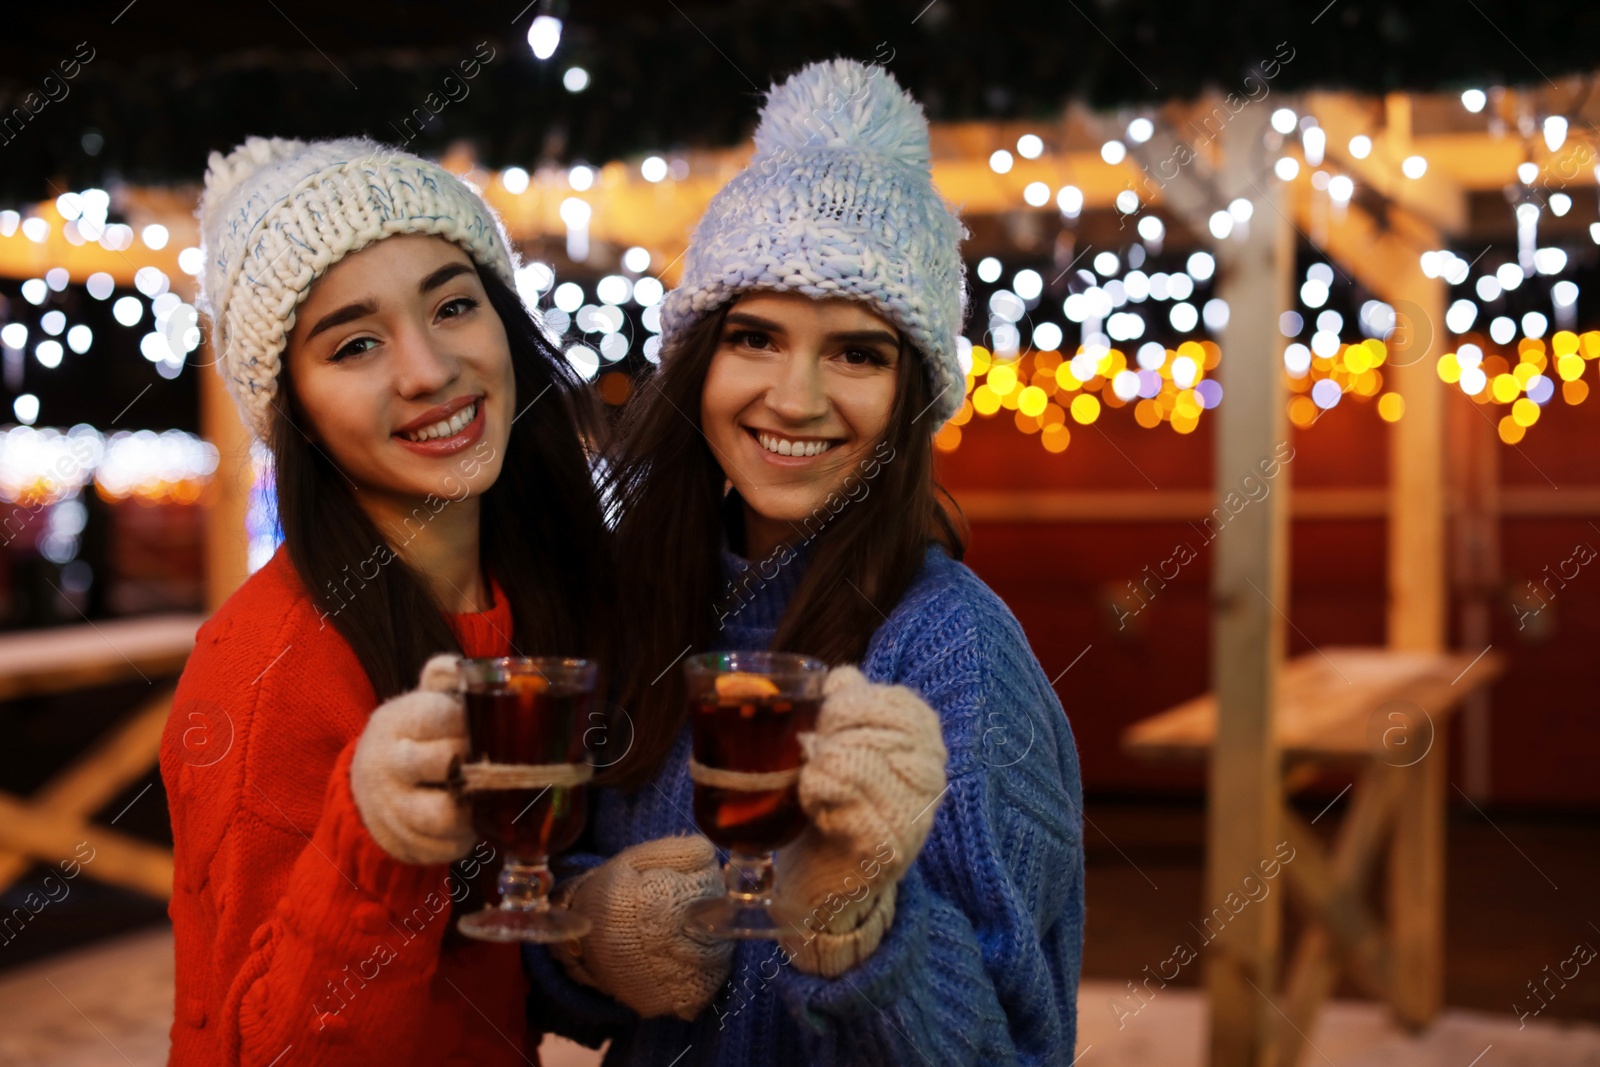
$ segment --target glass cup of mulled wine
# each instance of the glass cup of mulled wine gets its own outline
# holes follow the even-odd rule
[[[463,659],[460,669],[469,747],[453,783],[469,805],[474,830],[498,850],[504,861],[498,880],[499,902],[460,919],[457,927],[467,936],[488,941],[553,943],[584,936],[592,926],[587,919],[549,901],[553,878],[547,861],[573,845],[583,830],[587,806],[586,784],[593,772],[586,741],[595,715],[596,664],[589,660],[554,657]]]
[[[782,925],[772,912],[774,893],[774,852],[800,835],[808,823],[797,793],[802,756],[800,735],[815,729],[827,668],[821,661],[791,653],[733,651],[702,654],[685,661],[692,729],[694,804],[696,822],[710,840],[730,853],[724,869],[725,895],[696,902],[687,914],[690,927],[711,936],[740,939],[777,938]]]

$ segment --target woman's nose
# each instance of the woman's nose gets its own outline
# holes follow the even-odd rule
[[[439,341],[424,331],[411,331],[397,338],[396,368],[397,374],[396,388],[401,395],[409,397],[422,396],[438,392],[447,386],[458,374],[459,360],[443,348]]]
[[[824,386],[820,358],[810,353],[795,353],[782,363],[778,370],[778,377],[767,392],[766,403],[774,412],[787,421],[798,423],[813,420],[827,414],[828,400]]]

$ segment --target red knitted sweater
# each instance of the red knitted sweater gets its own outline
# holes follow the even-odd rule
[[[494,858],[487,843],[454,867],[405,865],[384,853],[365,829],[351,794],[349,766],[356,740],[378,700],[349,645],[311,602],[282,547],[199,630],[196,646],[179,683],[159,756],[175,837],[175,885],[170,909],[176,944],[176,1005],[171,1065],[536,1064],[525,1021],[526,983],[517,946],[453,939],[441,949],[455,896],[468,911],[483,905],[482,890],[468,884],[473,868]],[[510,655],[511,608],[496,582],[490,612],[446,616],[468,656]]]

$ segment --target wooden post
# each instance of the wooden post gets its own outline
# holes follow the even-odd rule
[[[1479,651],[1488,645],[1500,582],[1498,465],[1502,447],[1493,422],[1483,416],[1473,399],[1448,389],[1447,422],[1449,433],[1450,478],[1455,504],[1451,519],[1452,527],[1453,585],[1459,599],[1460,648]],[[1487,800],[1492,789],[1491,770],[1490,701],[1487,687],[1477,687],[1465,701],[1460,717],[1463,791],[1477,802]]]
[[[1391,961],[1391,1003],[1398,1021],[1412,1030],[1421,1029],[1435,1019],[1443,1003],[1444,882],[1448,749],[1446,723],[1435,723],[1431,749],[1419,763],[1398,769],[1403,784],[1388,856],[1388,896]]]
[[[1278,474],[1274,492],[1239,511],[1217,535],[1212,587],[1214,606],[1212,674],[1218,705],[1218,731],[1210,762],[1205,909],[1221,904],[1282,840],[1280,751],[1272,722],[1277,682],[1284,655],[1288,588],[1288,471]],[[1278,316],[1289,305],[1293,246],[1280,184],[1268,175],[1264,138],[1269,109],[1251,106],[1240,113],[1222,133],[1226,160],[1218,182],[1228,194],[1248,197],[1256,204],[1247,235],[1219,243],[1218,291],[1231,310],[1221,339],[1224,400],[1220,408],[1214,471],[1217,498],[1236,492],[1241,478],[1263,474],[1257,466],[1288,440]],[[1210,948],[1207,972],[1210,1006],[1209,1063],[1216,1067],[1270,1067],[1278,1012],[1269,999],[1276,994],[1282,903],[1276,895],[1236,914]]]
[[[1390,433],[1389,478],[1391,504],[1388,543],[1388,645],[1393,649],[1436,652],[1445,649],[1446,596],[1445,507],[1443,450],[1444,392],[1435,367],[1447,341],[1444,316],[1447,293],[1445,280],[1427,278],[1415,264],[1394,264],[1393,274],[1406,280],[1405,287],[1389,298],[1397,310],[1397,327],[1389,342],[1389,385],[1402,397],[1405,411]]]
[[[200,381],[201,435],[219,450],[219,464],[204,499],[204,574],[207,611],[214,611],[247,578],[247,543],[245,519],[253,473],[250,449],[252,437],[240,421],[237,410],[213,361],[218,358],[208,333],[205,344],[194,353]]]

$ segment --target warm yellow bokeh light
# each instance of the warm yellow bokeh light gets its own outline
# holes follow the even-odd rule
[[[1074,420],[1085,425],[1092,423],[1096,420],[1100,412],[1100,402],[1095,396],[1088,394],[1080,394],[1072,400],[1070,411]]]
[[[1081,389],[1083,384],[1071,371],[1070,362],[1063,362],[1056,368],[1055,377],[1060,390],[1075,391]]]
[[[1003,397],[1012,391],[1017,386],[1017,372],[1015,364],[994,364],[988,372],[986,383],[997,396]]]
[[[1306,395],[1300,395],[1290,399],[1288,411],[1290,420],[1295,426],[1303,428],[1309,426],[1317,419],[1319,410],[1316,404]]]
[[[1390,392],[1382,395],[1378,402],[1378,410],[1381,418],[1389,422],[1398,422],[1404,414],[1404,398],[1398,393]]]
[[[1499,374],[1493,380],[1491,389],[1494,399],[1501,403],[1509,403],[1521,393],[1521,386],[1517,379],[1511,374]]]
[[[934,435],[934,443],[937,450],[945,452],[951,452],[957,449],[961,443],[962,431],[960,426],[948,423]]]
[[[988,349],[982,346],[975,345],[972,349],[972,372],[975,376],[984,374],[989,370],[992,360],[992,354]]]
[[[1525,397],[1516,401],[1512,407],[1511,416],[1518,425],[1525,427],[1533,426],[1538,420],[1540,413],[1540,406],[1531,399]]]
[[[1551,339],[1551,350],[1559,357],[1577,354],[1579,346],[1579,337],[1571,331],[1563,330],[1557,332]]]
[[[1152,399],[1141,399],[1135,407],[1135,420],[1142,428],[1151,429],[1157,426],[1163,421],[1160,406]]]
[[[1437,372],[1440,379],[1447,383],[1457,383],[1460,378],[1461,368],[1455,352],[1447,352],[1437,360]]]
[[[974,391],[972,398],[972,403],[976,411],[982,416],[990,416],[996,413],[1000,407],[1000,399],[986,383],[977,387]]]
[[[1570,382],[1579,379],[1582,375],[1584,364],[1582,357],[1574,353],[1568,353],[1560,357],[1557,363],[1557,371],[1560,378],[1564,381]]]
[[[1041,433],[1041,442],[1046,449],[1053,453],[1060,453],[1066,449],[1070,441],[1070,432],[1066,426],[1061,424],[1053,424],[1045,427]]]
[[[1041,387],[1031,385],[1023,389],[1019,397],[1018,407],[1020,411],[1029,416],[1037,416],[1041,414],[1049,401],[1049,397]]]
[[[1525,428],[1515,422],[1511,416],[1505,416],[1498,423],[1498,430],[1500,438],[1507,444],[1516,444],[1521,441],[1525,433]]]
[[[1581,404],[1587,398],[1589,391],[1588,384],[1581,380],[1564,382],[1562,388],[1564,401],[1570,405]]]

